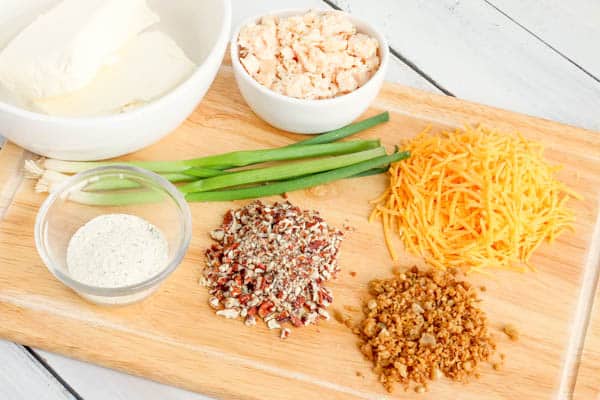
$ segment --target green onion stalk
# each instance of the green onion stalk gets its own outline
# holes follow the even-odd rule
[[[307,145],[258,150],[238,151],[186,160],[162,161],[96,161],[84,162],[47,159],[41,161],[41,168],[62,173],[77,173],[97,167],[103,166],[126,165],[135,166],[159,173],[185,173],[193,168],[193,176],[200,177],[209,177],[223,174],[222,170],[237,167],[241,167],[266,162],[292,160],[306,158],[346,154],[378,147],[380,144],[378,140],[354,140],[345,142],[333,143],[326,143],[315,145]]]
[[[332,131],[320,134],[308,139],[291,144],[289,147],[320,144],[334,142],[339,140],[345,138],[382,123],[389,121],[389,114],[387,111],[366,119],[343,127]]]
[[[186,200],[193,202],[226,201],[264,197],[308,188],[347,178],[370,175],[377,171],[385,171],[390,163],[399,161],[408,158],[410,154],[406,152],[400,152],[389,155],[376,156],[370,159],[327,171],[302,176],[286,180],[245,187],[237,187],[224,190],[215,190],[200,192],[184,192]],[[97,205],[122,205],[153,202],[159,201],[164,194],[152,191],[138,191],[94,192],[80,191],[70,194],[70,199],[84,204]]]
[[[356,176],[372,169],[377,168],[408,158],[411,154],[408,152],[401,152],[378,157],[352,165],[325,172],[315,174],[302,177],[281,182],[271,183],[260,186],[225,190],[219,191],[187,193],[184,198],[191,202],[200,201],[204,202],[215,201],[228,201],[255,198],[281,194],[289,192],[308,188],[328,183],[333,181]]]
[[[68,178],[68,173],[76,173],[100,166],[109,166],[128,165],[148,169],[161,175],[172,182],[189,182],[204,178],[227,175],[231,172],[215,168],[217,166],[224,168],[241,167],[265,162],[291,160],[306,158],[350,154],[380,147],[380,140],[356,140],[345,142],[272,149],[234,152],[182,161],[114,161],[80,162],[46,159],[38,163],[30,161],[24,165],[29,174],[40,179],[35,189],[42,192],[51,191],[54,186]],[[103,180],[96,185],[88,188],[88,190],[101,190],[133,188],[138,186],[135,182],[116,178]]]
[[[199,180],[193,182],[180,187],[180,190],[184,193],[203,192],[230,187],[272,181],[282,180],[343,167],[367,160],[376,157],[385,155],[385,150],[382,146],[372,149],[334,157],[318,159],[300,162],[287,163],[270,167],[246,170]]]
[[[185,160],[165,161],[113,161],[79,162],[46,159],[36,162],[27,160],[25,168],[29,175],[39,178],[35,191],[44,192],[51,191],[71,174],[102,166],[130,165],[148,169],[175,183],[185,183],[178,188],[192,201],[260,197],[276,192],[280,193],[316,185],[332,180],[371,175],[385,172],[390,162],[401,159],[405,153],[395,153],[388,156],[378,140],[354,140],[343,142],[337,141],[389,120],[389,114],[385,112],[352,124],[281,148],[244,151],[237,151]],[[104,205],[141,203],[159,200],[160,193],[139,189],[139,183],[125,179],[107,178],[90,184],[83,190],[70,193],[71,199],[81,203]],[[269,162],[300,160],[261,168],[237,170],[233,169]]]

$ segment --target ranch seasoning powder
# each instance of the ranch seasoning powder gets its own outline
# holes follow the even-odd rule
[[[78,229],[69,241],[66,260],[68,269],[72,278],[82,283],[93,286],[111,288],[131,285],[139,283],[157,274],[161,269],[165,268],[168,260],[168,244],[163,234],[156,226],[137,216],[126,214],[106,214],[94,218]]]

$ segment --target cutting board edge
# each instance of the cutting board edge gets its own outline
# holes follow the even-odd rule
[[[0,223],[2,220],[7,210],[11,205],[16,194],[24,179],[24,175],[22,168],[25,159],[33,154],[9,141],[6,141],[4,145],[0,150]]]
[[[453,96],[430,92],[398,83],[386,81],[383,87],[383,91],[396,91],[404,96],[415,100],[408,103],[421,106],[426,106],[426,110],[438,111],[452,108],[453,115],[458,113],[466,120],[473,120],[472,116],[490,118],[502,122],[518,116],[521,123],[525,123],[535,131],[551,131],[557,133],[569,134],[576,131],[578,135],[584,134],[586,140],[590,140],[596,145],[600,145],[600,132],[566,123],[515,111]],[[409,113],[396,110],[396,112],[416,117],[422,116],[437,122],[447,123],[447,119],[437,119],[426,113]],[[456,128],[462,128],[465,124],[458,124]],[[600,153],[593,159],[600,160]],[[375,101],[381,100],[378,97]],[[600,147],[596,150],[600,151]]]
[[[584,284],[580,292],[580,297],[578,300],[577,307],[579,314],[578,326],[580,331],[576,333],[580,336],[577,344],[572,344],[571,352],[566,356],[577,357],[576,361],[566,360],[565,365],[565,373],[561,380],[561,390],[565,390],[568,384],[571,389],[570,393],[576,398],[581,389],[578,387],[583,386],[579,381],[583,371],[588,369],[600,371],[600,363],[597,365],[593,364],[595,360],[590,360],[584,356],[585,352],[592,346],[597,346],[596,352],[600,353],[600,341],[593,341],[592,323],[596,320],[600,320],[600,212],[594,228],[591,241],[592,245],[588,254],[585,271],[583,276]],[[571,376],[565,375],[569,373],[568,366],[569,361],[572,363]],[[600,393],[600,386],[597,391]],[[584,312],[585,316],[580,314]],[[581,310],[584,308],[585,312]]]
[[[90,321],[41,312],[25,302],[21,304],[4,301],[0,292],[0,314],[14,313],[37,320],[47,320],[49,329],[53,329],[52,320],[61,328],[54,331],[58,335],[64,335],[65,340],[60,344],[52,344],[41,336],[38,329],[29,326],[25,332],[16,323],[13,329],[7,324],[0,326],[0,337],[28,346],[59,354],[82,361],[91,363],[165,384],[218,398],[232,398],[244,400],[260,400],[273,397],[271,392],[248,394],[255,390],[268,390],[255,387],[258,374],[271,382],[276,387],[284,388],[293,380],[304,386],[299,390],[308,396],[316,392],[332,394],[323,398],[378,400],[386,397],[383,387],[374,386],[378,392],[355,389],[300,372],[289,371],[272,364],[264,363],[243,356],[211,350],[210,346],[206,346],[207,351],[200,346],[195,350],[185,343],[178,343],[175,338],[164,338],[158,341],[159,346],[164,345],[166,351],[179,351],[181,355],[195,355],[200,357],[194,360],[198,363],[206,362],[206,368],[219,364],[228,374],[225,378],[234,378],[236,382],[235,388],[217,383],[207,386],[208,379],[196,380],[192,377],[181,378],[173,375],[168,377],[164,368],[159,369],[153,368],[151,363],[147,363],[147,368],[140,368],[134,361],[137,353],[135,349],[127,350],[127,344],[131,337],[112,337],[111,346],[122,349],[105,352],[99,351],[100,343],[93,352],[72,340],[76,337],[67,332],[76,332],[77,338],[83,341],[93,337],[97,329],[108,329],[99,326]],[[119,333],[137,336],[134,340],[144,343],[148,346],[156,346],[157,340],[130,332],[125,328]],[[280,399],[291,400],[298,398],[298,392],[295,385],[293,397],[285,396]],[[245,376],[249,371],[253,374],[245,380]],[[277,342],[282,340],[275,336],[272,341]],[[173,361],[171,367],[178,366],[177,361]],[[68,330],[69,325],[79,330]],[[72,344],[61,344],[71,340]]]

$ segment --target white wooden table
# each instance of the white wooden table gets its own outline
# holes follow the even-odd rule
[[[600,130],[600,6],[599,0],[343,0],[233,0],[233,25],[249,16],[280,8],[341,8],[373,22],[387,35],[394,55],[388,74],[388,80],[434,92],[446,94],[595,130]],[[207,397],[16,344],[0,340],[0,399],[72,399],[153,400],[206,399]]]

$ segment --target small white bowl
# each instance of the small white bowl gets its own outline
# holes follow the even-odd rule
[[[380,66],[371,79],[359,88],[352,92],[341,96],[329,99],[313,100],[297,99],[277,93],[260,84],[249,75],[239,60],[239,47],[237,43],[240,29],[247,24],[260,21],[263,16],[270,15],[285,17],[302,14],[309,10],[303,9],[293,9],[274,12],[249,18],[242,23],[234,32],[230,44],[231,59],[234,73],[240,91],[245,100],[255,113],[270,124],[282,130],[298,133],[315,134],[333,130],[349,124],[362,114],[378,94],[384,80],[389,59],[389,50],[387,42],[384,36],[370,24],[350,14],[343,13],[349,18],[359,31],[377,39],[379,43]]]
[[[149,0],[148,5],[160,16],[161,21],[156,28],[170,35],[184,51],[198,66],[189,78],[164,96],[148,104],[122,114],[104,116],[75,118],[51,116],[27,110],[0,98],[0,134],[17,144],[33,152],[49,157],[68,160],[93,160],[114,157],[138,150],[159,140],[177,127],[196,107],[212,83],[221,64],[229,38],[231,23],[231,0],[179,0],[175,1]],[[0,49],[11,35],[15,34],[42,11],[58,0],[22,0],[13,11],[0,7],[0,20],[2,24],[0,35]]]

